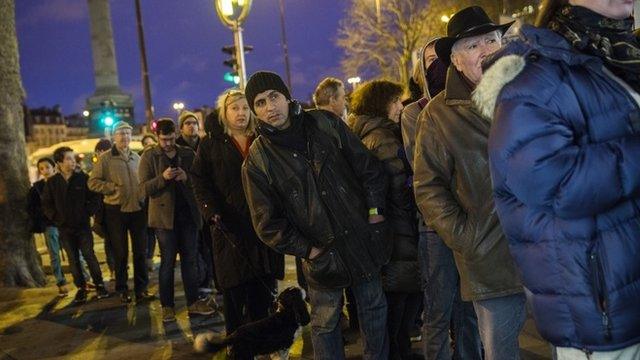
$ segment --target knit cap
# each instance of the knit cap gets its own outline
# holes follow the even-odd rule
[[[250,77],[245,88],[245,94],[250,108],[255,115],[254,106],[254,100],[257,95],[268,90],[276,90],[285,96],[287,100],[291,100],[291,96],[288,88],[280,76],[275,73],[267,71],[258,71]]]

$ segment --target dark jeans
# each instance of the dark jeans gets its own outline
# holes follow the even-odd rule
[[[200,230],[197,237],[197,262],[196,264],[198,272],[197,272],[199,287],[204,288],[209,288],[212,286],[213,276],[213,263],[212,242],[210,238],[206,239]]]
[[[142,211],[127,213],[120,211],[120,206],[105,205],[105,222],[107,235],[111,242],[114,257],[116,281],[116,292],[123,292],[128,291],[128,273],[127,269],[128,259],[128,232],[131,238],[132,251],[133,255],[134,279],[134,289],[137,294],[147,290],[149,280],[146,264],[147,240],[146,232],[147,226],[146,214]]]
[[[155,230],[160,248],[161,260],[159,274],[159,288],[161,305],[164,307],[174,307],[174,271],[176,260],[176,255],[180,253],[180,262],[181,272],[187,305],[191,305],[198,300],[197,266],[197,243],[198,231],[195,224],[189,225],[174,225],[174,230],[156,229]]]
[[[453,359],[462,359],[467,360],[482,359],[481,346],[476,315],[472,302],[461,301],[460,294],[459,276],[454,260],[452,252],[444,243],[442,239],[433,231],[420,232],[419,245],[419,259],[423,281],[424,301],[423,353],[426,360],[437,359],[452,359],[450,340],[453,340]]]
[[[412,359],[412,354],[410,332],[415,325],[415,321],[422,301],[422,293],[410,293],[386,292],[387,305],[388,309],[387,324],[389,335],[389,349],[390,359]]]
[[[108,267],[110,272],[115,272],[115,263],[112,243],[107,234],[105,229],[104,246],[106,261]],[[111,279],[112,282],[115,279]]]
[[[154,229],[155,228],[148,227],[147,230],[147,251],[146,258],[149,259],[153,259],[154,251],[155,253],[156,243],[156,233]]]
[[[253,280],[239,286],[223,290],[223,308],[226,332],[230,334],[240,326],[249,323],[268,317],[270,307],[274,300],[272,293],[276,287],[276,280],[272,277],[263,277],[262,282],[259,280]]]
[[[361,336],[364,348],[363,359],[368,360],[387,360],[389,355],[389,342],[386,325],[387,317],[387,306],[385,297],[379,278],[374,280],[351,286],[352,291],[356,299]],[[311,322],[312,340],[315,360],[344,360],[345,356],[341,329],[338,325],[342,306],[343,289],[327,290],[322,290],[309,287],[309,294],[311,309]]]
[[[86,280],[84,276],[80,259],[80,255],[82,254],[87,263],[92,279],[96,285],[103,284],[102,273],[93,248],[93,238],[90,228],[79,229],[59,228],[60,240],[67,254],[71,272],[74,280],[74,284],[80,289],[86,288]]]

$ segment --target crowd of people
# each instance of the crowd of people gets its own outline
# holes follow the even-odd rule
[[[244,90],[227,90],[218,98],[216,124],[200,139],[196,114],[183,111],[176,124],[170,117],[158,120],[155,134],[140,156],[129,149],[132,127],[123,121],[113,125],[113,144],[105,146],[89,176],[78,170],[72,148],[58,148],[51,159],[39,160],[38,169],[43,178],[33,186],[31,199],[35,232],[44,232],[56,281],[62,296],[68,292],[58,253],[61,244],[68,255],[78,302],[86,301],[87,278],[92,278],[98,298],[109,296],[93,249],[90,216],[103,230],[109,267],[115,274],[115,291],[125,303],[132,300],[128,287],[128,236],[132,245],[135,301],[153,300],[148,290],[148,250],[157,240],[160,250],[159,288],[163,322],[175,321],[174,270],[178,253],[189,315],[213,315],[219,306],[198,290],[212,281],[223,296],[222,310],[227,332],[267,316],[284,272],[284,254],[296,256],[299,285],[306,289],[311,311],[311,337],[315,359],[344,359],[343,330],[350,326],[360,329],[364,359],[411,359],[412,330],[421,322],[424,359],[519,359],[519,336],[529,311],[542,337],[552,344],[557,359],[640,359],[640,55],[640,43],[633,33],[632,0],[543,0],[537,25],[493,23],[481,7],[474,6],[458,11],[448,23],[446,36],[432,38],[423,46],[412,79],[412,96],[407,100],[402,85],[384,79],[368,81],[348,95],[342,81],[329,77],[319,84],[313,96],[316,108],[304,109],[277,74],[262,70],[251,75]],[[90,274],[82,273],[85,260]]]

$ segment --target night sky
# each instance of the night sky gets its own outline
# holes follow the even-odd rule
[[[222,53],[221,46],[233,44],[232,32],[221,23],[216,14],[213,0],[141,0],[153,102],[156,116],[176,116],[172,107],[173,101],[183,101],[188,109],[213,104],[219,93],[229,86],[223,79],[223,74],[230,69],[221,63],[228,57]],[[22,81],[27,93],[26,105],[33,107],[60,105],[64,115],[84,110],[85,99],[94,93],[94,85],[87,0],[55,0],[35,1],[15,1]],[[343,15],[348,2],[344,0],[285,0],[286,25],[293,86],[293,97],[308,101],[317,82],[327,75],[343,78],[339,66],[341,51],[335,45],[338,24]],[[285,79],[284,60],[281,45],[278,0],[255,0],[244,28],[244,44],[254,46],[254,51],[246,55],[247,74],[263,69],[275,71]],[[120,86],[134,97],[137,123],[143,122],[144,104],[141,87],[141,72],[133,0],[110,0]]]

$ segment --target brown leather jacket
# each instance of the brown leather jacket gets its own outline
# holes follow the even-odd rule
[[[488,159],[487,146],[490,124],[472,105],[470,88],[452,65],[448,71],[446,89],[429,103],[419,120],[414,163],[414,188],[417,204],[428,225],[436,230],[453,252],[461,280],[461,294],[464,301],[489,299],[523,292],[519,277],[515,269],[506,238],[501,228],[494,204]]]

